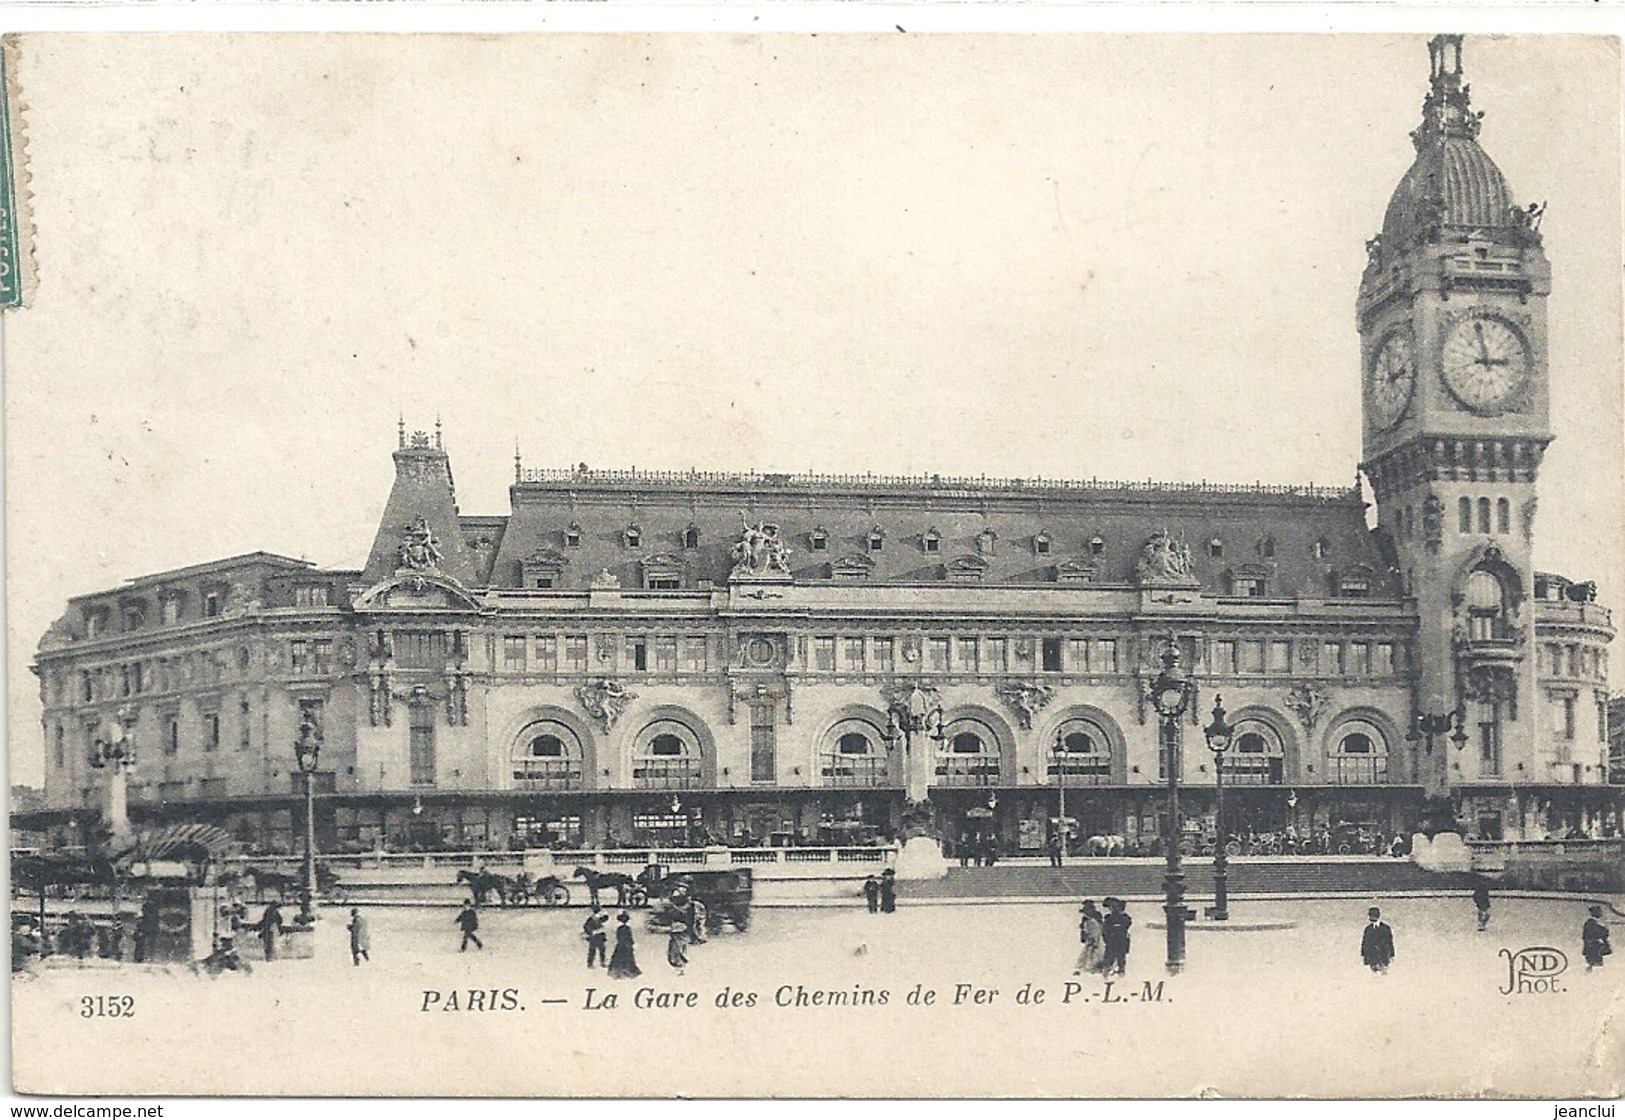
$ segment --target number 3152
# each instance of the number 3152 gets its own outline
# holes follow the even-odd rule
[[[85,1018],[100,1017],[133,1017],[135,1006],[134,997],[126,995],[112,996],[83,996],[80,1001],[80,1015]]]

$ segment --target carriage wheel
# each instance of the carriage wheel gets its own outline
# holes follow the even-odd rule
[[[567,906],[571,900],[568,888],[561,884],[556,884],[544,894],[543,901],[549,906]]]
[[[1350,854],[1351,848],[1350,844],[1347,842],[1343,842],[1338,845],[1336,853],[1344,855]]]
[[[1193,855],[1194,847],[1189,840],[1182,840],[1178,846],[1180,854],[1185,855]]]
[[[1232,839],[1226,843],[1225,847],[1226,853],[1230,856],[1239,856],[1242,852],[1242,845],[1237,841]]]
[[[635,908],[647,906],[649,902],[649,897],[647,889],[641,885],[636,885],[628,889],[627,896],[627,906]]]

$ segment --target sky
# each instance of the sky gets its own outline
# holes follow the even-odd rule
[[[42,757],[32,650],[67,600],[144,574],[259,549],[344,567],[363,562],[389,491],[398,415],[418,429],[442,420],[464,514],[504,514],[516,443],[526,465],[1076,477],[1349,485],[1360,458],[1360,360],[1353,306],[1368,239],[1407,166],[1427,77],[1426,36],[797,35],[772,36],[39,36],[24,38],[14,74],[22,92],[38,283],[31,306],[6,318],[5,331],[7,672],[12,781],[38,783]],[[1469,36],[1464,60],[1486,147],[1522,201],[1546,200],[1553,443],[1542,469],[1536,566],[1597,582],[1605,605],[1623,603],[1618,54],[1606,38]]]

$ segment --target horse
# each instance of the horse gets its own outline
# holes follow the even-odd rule
[[[1097,834],[1087,838],[1084,844],[1085,849],[1088,854],[1096,856],[1120,856],[1124,854],[1126,843],[1125,837],[1118,834]]]
[[[476,905],[482,905],[493,890],[497,895],[500,905],[506,906],[512,885],[508,879],[501,875],[481,870],[462,869],[457,872],[456,883],[467,884]]]
[[[286,900],[290,891],[297,891],[302,884],[298,875],[257,867],[251,867],[245,870],[244,875],[252,879],[254,884],[256,902],[263,902],[267,888],[276,890],[279,902]]]
[[[599,906],[599,890],[608,886],[617,890],[617,906],[626,906],[627,892],[638,883],[633,877],[620,872],[602,872],[579,865],[574,870],[572,877],[585,880],[590,896],[591,905]]]

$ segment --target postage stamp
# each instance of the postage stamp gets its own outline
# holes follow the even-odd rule
[[[580,1097],[1608,1097],[1621,1092],[1623,966],[1610,956],[1625,915],[1625,725],[1610,611],[1623,597],[1619,41],[1586,35],[23,35],[7,41],[3,106],[25,139],[32,231],[19,238],[17,149],[0,144],[0,294],[5,316],[13,1088],[42,1095]],[[30,244],[40,281],[17,309]]]

